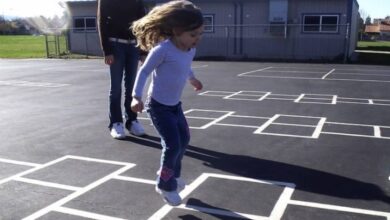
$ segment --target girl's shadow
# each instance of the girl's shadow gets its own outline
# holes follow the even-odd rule
[[[369,200],[375,200],[384,202],[390,205],[390,198],[381,188],[376,185],[358,180],[330,173],[309,168],[280,162],[262,159],[249,156],[227,154],[206,149],[194,146],[189,146],[185,155],[192,158],[203,161],[203,165],[236,175],[256,179],[283,182],[290,182],[296,185],[295,189],[319,194],[348,199]],[[132,138],[131,141],[151,147],[160,149],[160,138],[152,136],[145,136],[142,138]]]

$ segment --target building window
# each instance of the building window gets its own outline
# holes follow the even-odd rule
[[[339,16],[337,15],[304,15],[303,20],[303,32],[308,33],[337,33],[338,31]]]
[[[204,23],[204,32],[208,33],[213,32],[214,32],[214,15],[203,15]]]
[[[96,17],[77,17],[79,18],[74,18],[74,28],[75,32],[93,32],[97,30],[96,19]]]

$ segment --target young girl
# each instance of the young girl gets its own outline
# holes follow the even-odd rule
[[[130,106],[134,112],[141,112],[144,107],[142,100],[142,92],[148,77],[152,72],[152,78],[148,93],[148,97],[146,101],[146,109],[153,124],[161,138],[162,152],[156,187],[156,191],[163,196],[164,201],[173,206],[179,205],[181,201],[178,191],[185,186],[184,182],[179,178],[181,173],[181,162],[190,139],[189,128],[182,110],[180,99],[184,86],[188,80],[197,92],[202,89],[202,83],[196,79],[191,68],[191,64],[195,54],[195,48],[201,37],[203,30],[203,17],[201,11],[189,1],[182,0],[178,1],[172,1],[156,7],[149,12],[146,16],[133,23],[132,28],[133,32],[137,39],[138,45],[142,50],[149,51],[147,58],[138,72],[133,91],[133,100]]]

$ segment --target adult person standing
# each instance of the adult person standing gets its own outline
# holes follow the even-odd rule
[[[138,62],[141,57],[139,49],[136,46],[136,40],[130,29],[132,23],[145,15],[145,8],[142,0],[98,0],[98,8],[97,12],[98,18],[98,28],[101,45],[104,55],[104,60],[105,64],[109,65],[110,71],[109,111],[109,119],[110,121],[108,126],[111,136],[116,139],[122,139],[126,137],[124,126],[128,129],[130,133],[137,136],[141,136],[145,134],[144,129],[137,119],[137,114],[131,111],[132,92],[138,66]],[[125,114],[122,115],[121,101],[122,93],[122,81],[124,81],[124,106]],[[125,124],[122,123],[125,119]]]

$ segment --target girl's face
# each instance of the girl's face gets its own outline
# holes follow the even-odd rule
[[[187,51],[192,48],[195,48],[200,40],[203,33],[204,27],[203,25],[198,28],[194,30],[182,32],[174,31],[173,41],[178,48],[182,50]]]

